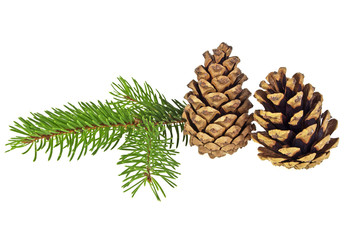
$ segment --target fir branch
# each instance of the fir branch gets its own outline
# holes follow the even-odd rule
[[[171,158],[177,153],[172,147],[175,142],[177,147],[180,140],[179,136],[183,129],[184,121],[181,116],[186,104],[175,100],[167,101],[165,97],[146,83],[142,87],[133,78],[133,85],[119,76],[117,84],[113,83],[113,89],[114,101],[91,103],[79,102],[77,106],[70,104],[64,106],[65,110],[54,108],[44,114],[38,113],[31,113],[31,117],[25,119],[20,117],[9,129],[19,135],[10,139],[8,145],[11,148],[7,151],[19,148],[28,147],[24,153],[34,150],[34,161],[36,160],[38,151],[45,150],[49,155],[48,159],[51,159],[55,148],[58,148],[58,160],[62,157],[62,153],[67,149],[70,161],[78,154],[77,160],[90,150],[94,156],[101,148],[105,151],[116,147],[120,140],[125,137],[125,143],[118,149],[130,151],[120,158],[119,164],[125,164],[126,168],[121,175],[125,175],[124,184],[125,191],[134,188],[133,197],[141,185],[149,184],[157,199],[160,200],[158,192],[165,194],[156,179],[158,176],[174,188],[175,184],[171,181],[177,178],[178,173],[174,170],[180,164]],[[187,143],[188,138],[184,136],[183,140]],[[176,136],[176,142],[173,141],[175,132]]]
[[[133,117],[128,109],[123,108],[114,102],[106,102],[106,104],[83,103],[80,102],[78,108],[71,104],[64,106],[68,109],[66,111],[56,108],[51,111],[45,111],[46,115],[35,113],[31,113],[32,116],[27,119],[19,118],[21,123],[14,122],[14,126],[10,126],[11,130],[22,135],[10,139],[8,144],[11,148],[7,151],[28,146],[28,150],[23,153],[25,154],[35,146],[35,161],[37,156],[37,151],[43,150],[46,146],[46,153],[49,152],[49,161],[52,157],[54,147],[59,149],[58,161],[60,159],[65,148],[69,148],[68,155],[72,161],[78,148],[81,146],[81,150],[79,154],[78,159],[84,154],[85,155],[88,149],[95,155],[99,149],[107,150],[116,146],[123,135],[140,124],[142,120]],[[155,124],[162,124],[170,128],[170,126],[180,126],[184,121],[179,119],[162,122],[155,122]]]
[[[166,196],[160,184],[158,183],[157,178],[163,180],[172,187],[177,186],[173,181],[180,174],[174,170],[180,165],[171,157],[178,153],[178,152],[168,147],[170,140],[161,134],[165,126],[161,124],[156,124],[149,119],[144,121],[133,132],[127,135],[126,140],[119,148],[121,150],[128,151],[128,153],[122,155],[118,164],[124,164],[126,168],[120,175],[125,176],[123,188],[125,188],[125,192],[132,189],[132,197],[136,194],[139,188],[143,185],[149,184],[156,198],[160,201],[159,191],[166,197]]]
[[[162,124],[167,126],[162,131],[166,136],[168,130],[171,137],[170,146],[172,146],[173,128],[177,136],[177,146],[179,142],[179,133],[183,128],[184,120],[180,117],[185,105],[175,100],[171,100],[176,103],[173,105],[167,101],[165,97],[158,92],[158,96],[146,82],[142,88],[135,79],[134,86],[130,85],[127,81],[120,77],[118,84],[113,83],[115,98],[116,102],[112,101],[107,101],[103,103],[98,100],[98,104],[79,102],[78,107],[71,104],[65,105],[66,110],[62,110],[58,108],[54,108],[50,111],[45,111],[45,115],[38,113],[31,113],[32,116],[26,119],[20,117],[19,122],[15,121],[14,126],[10,126],[10,129],[20,135],[10,139],[8,144],[11,148],[7,151],[28,146],[26,153],[34,148],[36,161],[37,152],[46,147],[46,152],[49,152],[49,160],[51,159],[54,148],[60,148],[58,160],[60,159],[65,148],[68,148],[68,155],[72,160],[76,151],[81,145],[81,150],[78,159],[89,150],[95,155],[99,149],[109,150],[109,148],[113,149],[124,134],[134,128],[145,118],[150,117],[157,124]],[[187,140],[184,136],[183,140]]]

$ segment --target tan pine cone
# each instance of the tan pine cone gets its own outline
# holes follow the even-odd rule
[[[187,86],[192,90],[185,95],[185,99],[190,103],[185,108],[183,116],[186,121],[184,129],[184,134],[190,135],[190,146],[194,145],[198,146],[200,154],[208,153],[211,158],[225,156],[227,153],[232,154],[241,148],[247,145],[251,132],[255,127],[251,124],[254,116],[247,114],[252,105],[248,98],[251,94],[248,89],[242,89],[243,82],[247,80],[247,76],[241,72],[237,65],[241,60],[236,56],[230,57],[232,48],[225,43],[221,43],[218,48],[213,50],[213,55],[206,51],[203,55],[205,59],[204,66],[201,65],[195,69],[198,81],[192,80]]]
[[[276,72],[271,72],[265,79],[269,82],[262,81],[259,86],[265,90],[257,90],[254,96],[263,105],[266,110],[257,110],[254,114],[254,119],[266,130],[252,134],[253,140],[265,146],[258,148],[259,152],[258,156],[263,160],[267,159],[275,165],[298,169],[311,168],[319,164],[330,156],[330,149],[338,145],[339,138],[331,138],[331,135],[337,127],[337,120],[332,118],[328,110],[321,114],[323,97],[319,92],[315,92],[315,88],[310,84],[303,85],[304,75],[300,73],[294,74],[292,78],[286,78],[286,68],[281,68]]]

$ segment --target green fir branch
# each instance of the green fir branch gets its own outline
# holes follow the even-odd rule
[[[44,150],[49,154],[48,161],[52,158],[53,152],[58,152],[57,160],[61,159],[63,152],[67,151],[71,161],[76,156],[78,160],[90,150],[94,156],[101,149],[105,151],[116,147],[121,139],[125,137],[125,143],[118,148],[129,152],[120,158],[119,164],[125,164],[126,168],[121,175],[125,175],[124,184],[125,192],[133,188],[133,196],[142,185],[149,184],[157,199],[160,200],[158,192],[165,194],[156,179],[158,176],[171,186],[176,186],[172,181],[179,174],[173,170],[180,164],[171,158],[177,153],[172,147],[175,142],[177,148],[180,141],[180,134],[183,129],[184,121],[181,117],[185,104],[176,100],[168,101],[158,90],[154,91],[150,85],[145,82],[142,87],[135,79],[132,84],[119,76],[118,83],[112,83],[114,100],[110,101],[93,103],[79,102],[77,106],[69,103],[65,105],[65,109],[54,108],[44,114],[31,112],[31,116],[25,119],[20,117],[9,129],[19,135],[10,139],[7,145],[10,147],[9,151],[20,148],[27,148],[22,154],[34,151],[34,162],[37,158],[37,152]],[[188,140],[184,135],[182,139],[187,144]]]
[[[125,176],[123,188],[127,191],[132,190],[132,196],[134,196],[140,187],[143,185],[149,184],[156,198],[160,201],[159,191],[166,197],[166,196],[161,186],[158,182],[157,179],[163,180],[172,187],[177,186],[173,181],[180,174],[174,170],[180,165],[171,157],[179,153],[175,150],[169,148],[170,139],[161,134],[166,125],[156,124],[149,119],[144,121],[129,134],[126,136],[126,140],[118,149],[126,151],[129,153],[122,155],[118,164],[123,164],[126,168],[120,175]]]

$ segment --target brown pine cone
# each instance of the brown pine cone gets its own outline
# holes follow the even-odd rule
[[[225,43],[221,43],[218,48],[213,50],[213,55],[206,51],[203,55],[205,59],[204,66],[201,65],[195,69],[198,81],[192,80],[187,86],[192,90],[185,95],[185,99],[190,103],[185,108],[183,116],[186,121],[184,129],[184,134],[190,135],[190,146],[194,145],[198,146],[200,154],[208,153],[211,158],[225,156],[227,153],[232,154],[241,148],[247,145],[251,132],[255,128],[252,122],[254,116],[247,114],[252,105],[248,98],[251,94],[248,89],[242,89],[243,82],[247,80],[247,76],[241,72],[237,65],[241,60],[236,56],[230,57],[232,48]]]
[[[298,169],[311,168],[319,164],[330,156],[330,149],[338,145],[339,138],[331,138],[331,135],[337,127],[337,120],[332,118],[328,110],[321,114],[323,97],[319,92],[315,92],[315,88],[310,84],[303,85],[304,75],[300,73],[294,74],[292,78],[286,78],[286,68],[280,68],[278,72],[271,72],[265,79],[269,82],[262,81],[259,86],[265,90],[257,90],[254,96],[263,105],[266,110],[256,110],[254,114],[254,119],[266,130],[252,134],[253,140],[265,146],[258,148],[259,152],[258,156],[263,160],[267,159],[275,165]]]

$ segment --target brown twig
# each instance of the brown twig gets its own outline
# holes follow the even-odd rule
[[[150,183],[152,182],[150,170],[149,163],[150,165],[150,152],[151,154],[150,150],[149,145],[150,147],[150,139],[149,142],[147,145],[147,168],[146,166],[147,173],[144,173],[144,174],[146,177],[148,182]]]
[[[134,102],[136,102],[138,101],[128,96],[124,96],[124,98]]]

